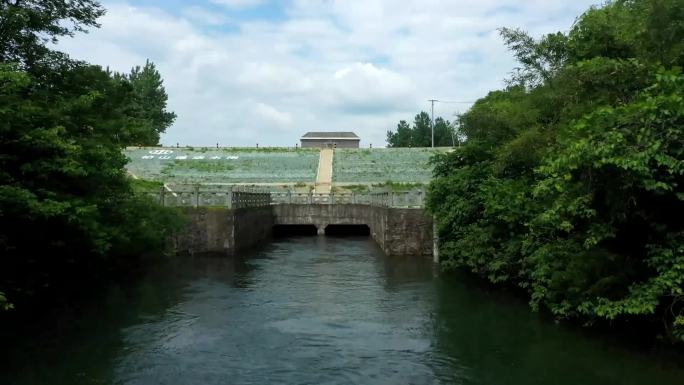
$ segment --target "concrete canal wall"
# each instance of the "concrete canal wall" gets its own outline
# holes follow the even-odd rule
[[[328,204],[324,205],[306,204],[280,204],[266,207],[237,209],[221,208],[190,208],[186,209],[189,220],[188,228],[174,237],[177,254],[204,254],[229,255],[256,246],[272,236],[273,225],[313,225],[317,227],[319,235],[325,234],[325,228],[329,225],[365,225],[369,227],[371,236],[388,256],[431,256],[433,252],[433,228],[432,219],[423,209],[378,207],[374,206],[353,204]]]
[[[370,211],[369,227],[373,238],[387,256],[423,256],[427,257],[433,255],[433,224],[432,217],[425,213],[423,209],[372,207]]]
[[[270,207],[234,209],[226,208],[212,208],[201,207],[184,209],[189,221],[186,228],[173,237],[175,251],[179,254],[206,255],[232,255],[236,252],[254,247],[271,236],[273,224],[273,215]]]

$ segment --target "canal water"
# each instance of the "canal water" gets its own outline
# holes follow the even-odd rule
[[[365,384],[592,385],[684,385],[684,364],[675,357],[646,352],[552,322],[530,311],[525,302],[496,290],[485,289],[452,275],[440,275],[428,260],[387,258],[368,237],[295,237],[276,240],[255,253],[238,260],[219,258],[184,258],[154,270],[143,279],[124,287],[112,287],[102,299],[73,315],[56,318],[53,327],[46,327],[4,349],[0,384],[199,384]]]

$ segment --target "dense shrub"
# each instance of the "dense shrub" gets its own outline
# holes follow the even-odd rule
[[[584,323],[632,321],[673,340],[684,341],[684,85],[684,2],[673,0],[612,1],[581,16],[567,35],[555,34],[536,40],[517,30],[503,29],[502,34],[521,64],[505,90],[492,92],[459,118],[462,135],[468,138],[466,144],[455,152],[435,157],[435,178],[429,193],[429,208],[438,217],[444,267],[464,267],[496,283],[515,284],[529,293],[532,307],[549,309],[558,318],[576,319]]]

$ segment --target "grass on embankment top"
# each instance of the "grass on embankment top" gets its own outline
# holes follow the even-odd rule
[[[136,177],[173,184],[295,184],[302,186],[315,183],[319,157],[319,149],[270,148],[157,148],[151,147],[143,148],[129,147],[124,152],[130,159],[127,169]],[[351,191],[363,191],[362,185],[385,184],[392,189],[405,189],[412,186],[402,186],[394,187],[389,184],[405,184],[428,183],[432,178],[433,166],[429,163],[432,156],[449,149],[437,148],[392,148],[390,149],[336,149],[333,161],[333,181],[338,187]],[[351,188],[347,185],[359,185]]]
[[[129,178],[129,182],[134,193],[141,193],[153,191],[159,191],[162,187],[164,183],[157,181],[153,181],[141,179]]]
[[[388,148],[384,149],[336,149],[333,164],[333,182],[362,184],[375,183],[383,183],[388,180],[397,183],[428,183],[432,178],[433,167],[430,163],[430,159],[435,155],[450,150],[445,148]]]
[[[271,148],[206,148],[127,148],[124,152],[130,160],[127,169],[139,178],[161,181],[171,184],[221,183],[228,184],[263,183],[298,183],[302,184],[315,182],[319,153],[318,149]]]

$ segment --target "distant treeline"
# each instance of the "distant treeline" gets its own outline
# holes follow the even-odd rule
[[[431,147],[433,138],[433,128],[430,115],[423,111],[416,115],[412,126],[403,120],[398,123],[396,131],[388,130],[386,139],[388,147]],[[452,124],[448,120],[438,117],[434,121],[434,147],[451,147],[456,145],[459,139]]]
[[[142,255],[162,253],[168,233],[180,222],[177,213],[156,206],[134,195],[124,167],[127,161],[121,150],[128,145],[157,145],[160,134],[175,120],[175,114],[166,110],[167,96],[155,66],[149,62],[125,75],[69,58],[66,54],[50,49],[47,44],[97,26],[97,20],[105,11],[96,1],[25,0],[27,1],[0,1],[0,229],[0,309],[18,312],[39,300],[63,296],[62,289],[83,284],[81,291],[88,292],[87,282],[97,281],[102,276],[134,266]]]
[[[429,190],[429,207],[438,220],[444,268],[466,268],[492,282],[518,287],[529,295],[531,307],[548,309],[556,318],[575,320],[582,323],[634,327],[644,334],[684,342],[684,74],[684,2],[680,0],[618,0],[588,10],[576,20],[569,33],[553,33],[536,40],[521,30],[503,28],[500,34],[519,62],[505,89],[489,93],[458,119],[459,131],[467,140],[459,150],[435,158],[435,179]]]

